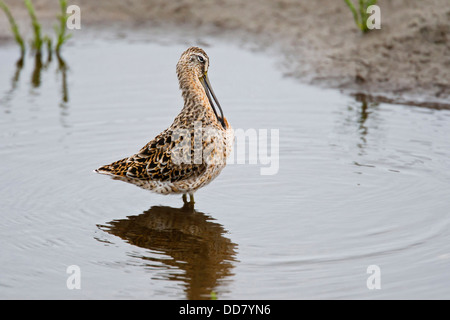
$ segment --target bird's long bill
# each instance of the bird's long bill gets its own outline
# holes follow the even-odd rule
[[[212,107],[217,119],[222,125],[225,128],[224,118],[222,109],[215,95],[213,90],[206,73],[205,74],[200,80],[204,88],[210,103],[211,107]],[[215,103],[216,104],[220,112],[220,118],[215,107]],[[213,102],[212,98],[213,98],[215,102]],[[212,97],[211,99],[211,94],[213,96]]]

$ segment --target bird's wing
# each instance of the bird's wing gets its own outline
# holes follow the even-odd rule
[[[112,163],[102,167],[96,171],[119,177],[126,177],[135,179],[146,180],[168,181],[173,182],[187,179],[193,176],[200,174],[206,170],[206,165],[202,162],[196,164],[194,160],[193,139],[187,139],[185,135],[175,136],[171,130],[165,130],[142,148],[139,152],[132,156]]]

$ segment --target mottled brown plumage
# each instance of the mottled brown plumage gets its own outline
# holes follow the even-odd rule
[[[207,76],[209,64],[209,58],[203,50],[197,47],[191,47],[182,54],[177,64],[177,74],[185,105],[170,127],[165,130],[148,143],[137,153],[131,156],[101,167],[96,172],[109,175],[116,179],[122,180],[152,191],[163,194],[177,193],[192,196],[195,191],[212,181],[226,165],[226,159],[231,149],[234,138],[232,128],[223,116],[222,111],[210,86]],[[218,111],[214,106],[211,94],[217,104]]]

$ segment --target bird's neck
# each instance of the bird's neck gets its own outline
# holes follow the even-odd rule
[[[182,96],[184,100],[184,108],[182,109],[191,110],[197,108],[204,108],[209,114],[209,112],[213,113],[212,107],[210,105],[208,98],[202,85],[199,79],[196,75],[190,74],[178,74],[180,88],[182,92]]]

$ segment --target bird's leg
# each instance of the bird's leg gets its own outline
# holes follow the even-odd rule
[[[183,209],[190,211],[193,211],[194,209],[194,199],[192,194],[189,194],[190,198],[190,200],[188,203],[187,198],[187,194],[183,194],[183,203],[184,201]]]

